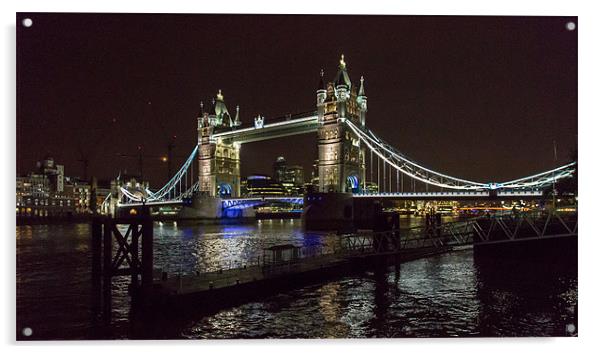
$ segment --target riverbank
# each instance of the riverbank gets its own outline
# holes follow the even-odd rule
[[[52,216],[46,217],[28,217],[16,216],[16,226],[27,225],[48,225],[73,224],[90,223],[92,220],[92,215],[84,215]]]
[[[154,222],[174,222],[181,223],[185,225],[225,225],[252,224],[259,220],[301,219],[301,213],[285,212],[281,213],[258,213],[256,217],[238,218],[209,219],[193,218],[180,218],[176,215],[151,215]],[[72,224],[91,223],[92,219],[92,215],[70,215],[70,216],[32,217],[16,216],[16,226],[27,225],[51,225]]]

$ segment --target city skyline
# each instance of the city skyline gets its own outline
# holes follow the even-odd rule
[[[83,175],[83,159],[90,159],[88,175],[103,179],[114,178],[120,170],[137,171],[137,146],[145,148],[144,173],[155,188],[166,181],[167,166],[159,159],[167,154],[168,141],[175,135],[174,170],[181,164],[196,142],[196,121],[200,101],[208,103],[221,89],[230,112],[240,105],[242,126],[250,126],[257,113],[270,118],[315,110],[315,92],[322,68],[328,81],[333,80],[340,54],[345,54],[349,74],[354,85],[364,75],[370,103],[366,119],[371,128],[410,157],[440,171],[485,182],[506,180],[561,165],[576,146],[576,31],[565,28],[572,17],[523,17],[311,16],[273,15],[261,17],[250,15],[161,15],[159,21],[151,15],[17,14],[18,20],[27,15],[34,20],[31,28],[18,27],[17,128],[17,173],[22,174],[33,169],[37,160],[47,154],[64,163],[71,175]],[[315,133],[301,136],[245,145],[241,152],[241,175],[270,172],[272,161],[280,154],[309,170],[317,154]],[[321,35],[342,27],[348,28],[347,35],[328,38]],[[553,160],[553,142],[557,141],[557,161]],[[375,39],[391,35],[386,45]]]

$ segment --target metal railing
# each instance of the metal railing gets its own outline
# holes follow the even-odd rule
[[[475,243],[493,243],[521,241],[543,238],[577,236],[577,212],[559,212],[555,210],[538,211],[524,212],[505,212],[492,216],[479,217],[442,223],[429,223],[419,226],[382,232],[357,233],[344,236],[342,241],[343,253],[348,255],[390,253],[413,249],[432,247],[436,248],[469,245]]]
[[[361,232],[342,235],[337,244],[325,246],[320,244],[311,246],[295,247],[294,255],[275,258],[269,253],[244,260],[235,260],[225,261],[218,265],[216,270],[202,273],[196,270],[197,276],[206,276],[237,277],[241,271],[255,271],[272,274],[286,272],[314,259],[319,262],[328,257],[344,259],[351,257],[385,255],[429,248],[439,249],[466,245],[521,241],[546,238],[577,236],[577,212],[561,212],[553,210],[524,212],[510,211],[495,215],[471,218],[463,220],[438,223],[431,222],[424,225],[378,232]]]

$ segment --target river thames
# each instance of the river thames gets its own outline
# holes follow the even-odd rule
[[[17,335],[20,339],[58,339],[145,338],[149,339],[254,338],[354,338],[379,337],[517,336],[568,336],[576,333],[577,273],[576,264],[526,259],[499,259],[475,262],[472,248],[404,263],[399,267],[376,269],[298,288],[253,302],[208,314],[192,307],[187,318],[161,319],[140,323],[131,316],[126,277],[115,278],[111,323],[107,326],[98,326],[92,312],[90,226],[86,224],[17,226]],[[337,243],[337,235],[304,232],[299,219],[265,220],[243,225],[186,225],[174,223],[155,223],[155,266],[170,274],[211,271],[254,262],[265,247],[285,243],[328,250]],[[409,226],[421,224],[423,219],[418,217],[402,218],[402,224]],[[25,338],[21,333],[24,328],[32,328],[32,336]]]

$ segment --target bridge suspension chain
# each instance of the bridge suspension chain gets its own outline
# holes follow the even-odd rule
[[[164,198],[167,194],[168,198],[166,199],[176,199],[176,187],[180,188],[179,189],[179,195],[182,195],[182,179],[186,183],[187,174],[188,168],[194,165],[193,163],[198,152],[198,145],[196,145],[190,155],[177,173],[160,189],[154,193],[149,190],[147,192],[149,196],[148,201],[162,200],[166,198]],[[186,185],[185,190],[188,189]]]
[[[487,190],[507,188],[518,189],[532,187],[541,187],[563,178],[569,177],[574,173],[576,162],[570,163],[545,172],[501,183],[482,183],[454,177],[429,169],[409,159],[397,151],[390,145],[381,140],[372,132],[364,128],[360,128],[350,121],[344,120],[347,125],[370,150],[372,160],[372,154],[376,154],[383,162],[383,176],[386,172],[385,167],[387,163],[390,168],[394,168],[398,171],[412,178],[413,189],[415,193],[415,182],[418,181],[425,183],[427,190],[429,185],[443,188],[459,190]],[[377,164],[379,177],[377,179],[380,185],[380,164]],[[383,185],[386,185],[386,180],[383,179]]]
[[[408,189],[416,193],[416,181],[424,183],[427,193],[429,189],[429,185],[447,189],[462,190],[481,190],[539,188],[570,176],[574,173],[576,166],[575,162],[564,165],[551,170],[501,183],[482,183],[450,176],[425,167],[411,160],[399,152],[393,147],[376,136],[373,132],[366,128],[357,126],[349,120],[343,120],[351,130],[370,151],[370,183],[376,182],[378,192],[404,192],[405,188],[404,175],[410,177]],[[194,162],[198,152],[198,144],[179,170],[165,185],[155,192],[146,189],[147,198],[136,196],[125,188],[121,190],[123,197],[132,202],[143,202],[144,198],[147,202],[177,200],[191,196],[194,191],[199,191],[199,181],[194,182]],[[394,189],[392,170],[395,169],[396,181]],[[373,172],[375,162],[377,171],[375,181]],[[190,169],[190,184],[188,180],[189,169]],[[110,198],[106,198],[103,204],[107,203]],[[381,173],[380,159],[383,165]],[[373,160],[376,154],[376,161]]]

